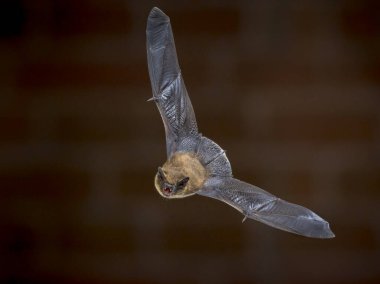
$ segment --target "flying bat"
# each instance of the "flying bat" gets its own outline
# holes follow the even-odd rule
[[[244,219],[248,218],[256,220],[278,229],[313,238],[333,238],[334,234],[329,227],[329,223],[307,208],[283,200],[258,187],[239,180],[233,177],[230,163],[224,150],[215,142],[199,133],[193,108],[187,92],[179,65],[171,26],[169,17],[156,7],[151,10],[147,21],[146,38],[148,66],[153,96],[150,100],[155,102],[161,115],[164,124],[166,139],[167,160],[158,170],[154,180],[155,187],[160,195],[167,199],[184,198],[196,194],[216,199],[224,202],[238,210],[244,215]]]

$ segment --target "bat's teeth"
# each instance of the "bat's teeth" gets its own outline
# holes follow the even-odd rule
[[[169,187],[165,187],[163,190],[165,194],[165,195],[169,195],[173,192],[172,191]]]

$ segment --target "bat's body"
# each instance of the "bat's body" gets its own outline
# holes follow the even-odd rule
[[[182,198],[196,194],[214,198],[222,201],[230,205],[245,215],[245,218],[251,218],[282,230],[310,237],[321,238],[330,238],[334,236],[327,222],[310,210],[301,206],[284,201],[257,187],[233,178],[231,166],[225,153],[219,145],[199,133],[192,105],[188,96],[179,66],[169,18],[159,8],[153,8],[148,17],[147,30],[147,46],[148,64],[153,93],[153,99],[156,103],[164,123],[165,129],[168,160],[159,168],[155,178],[155,186],[158,192],[165,198]]]
[[[170,198],[182,198],[191,195],[195,194],[204,184],[207,179],[209,174],[204,166],[197,156],[193,153],[189,152],[178,152],[173,154],[169,160],[163,165],[162,170],[166,179],[167,179],[168,184],[176,184],[180,180],[184,178],[189,177],[185,187],[182,190],[178,191],[174,194],[168,190],[164,191],[165,187],[160,186],[160,180],[159,175],[156,175],[155,181],[155,185],[158,191],[163,197]]]

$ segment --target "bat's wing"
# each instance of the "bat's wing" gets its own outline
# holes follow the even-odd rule
[[[155,7],[151,11],[148,17],[146,35],[148,65],[153,94],[153,99],[156,103],[164,123],[166,135],[167,153],[168,157],[177,150],[178,145],[184,138],[197,137],[198,133],[197,125],[193,108],[189,99],[178,62],[172,30],[169,17],[159,9]]]
[[[330,229],[328,223],[312,211],[304,207],[284,201],[257,187],[233,178],[219,178],[215,177],[207,180],[203,188],[198,193],[198,194],[220,200],[230,205],[242,213],[248,218],[254,219],[276,228],[308,237],[321,238],[331,238],[335,236]]]

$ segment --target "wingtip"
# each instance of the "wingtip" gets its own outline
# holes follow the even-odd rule
[[[324,221],[323,228],[323,229],[317,231],[310,235],[309,237],[324,239],[330,239],[335,238],[335,235],[330,228],[329,223]]]
[[[335,235],[330,228],[329,223],[325,221],[323,233],[321,237],[322,238],[331,239],[329,238],[334,238],[335,236]]]
[[[157,7],[153,7],[150,12],[148,18],[149,20],[158,21],[170,21],[170,18],[161,10]]]
[[[331,239],[331,238],[335,238],[335,235],[329,227],[329,225],[326,229],[325,233],[324,238]]]

